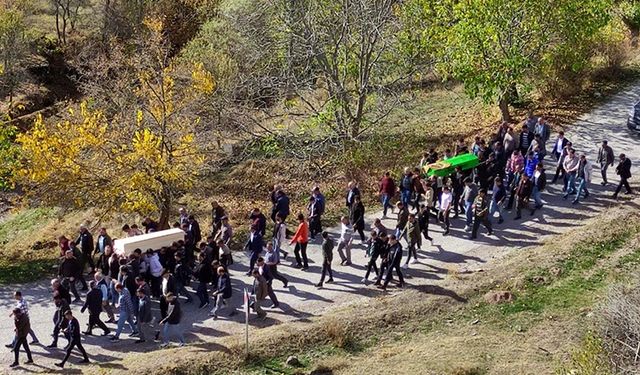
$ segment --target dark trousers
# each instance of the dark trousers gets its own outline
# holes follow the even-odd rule
[[[380,285],[383,275],[385,275],[387,270],[389,267],[388,262],[387,262],[383,260],[380,265],[380,270],[379,268],[378,276],[375,283],[376,285]]]
[[[316,234],[318,234],[322,232],[321,220],[321,216],[317,216],[310,218],[309,224],[310,238],[314,238]]]
[[[197,289],[196,294],[200,300],[200,305],[202,306],[208,303],[209,303],[209,297],[207,289],[207,283],[205,282],[200,281]]]
[[[388,267],[388,268],[386,272],[386,278],[383,284],[384,287],[386,287],[390,281],[392,277],[392,273],[394,269],[395,269],[399,279],[400,284],[404,284],[404,279],[401,270],[400,264],[399,263],[395,263]]]
[[[563,178],[565,176],[564,169],[562,166],[558,166],[556,169],[556,172],[552,180],[552,183],[555,183],[562,173]]]
[[[77,347],[80,352],[86,361],[87,359],[88,361],[88,356],[86,352],[81,343],[80,337],[72,340],[67,347],[65,356],[62,362],[62,364],[66,363],[74,347]]]
[[[294,250],[294,253],[296,261],[298,266],[303,266],[304,268],[308,268],[307,248],[307,243],[296,243]]]
[[[82,286],[83,290],[87,290],[88,288],[87,282],[86,281],[82,275],[82,273],[80,276],[76,278],[75,282],[79,282]]]
[[[623,186],[625,187],[626,191],[626,192],[630,194],[632,190],[628,182],[627,178],[621,178],[620,182],[617,187],[614,194],[616,197],[621,190]]]
[[[162,277],[160,276],[151,276],[151,293],[154,298],[159,298],[161,295],[161,291]]]
[[[288,283],[288,281],[277,269],[277,265],[270,265],[269,268],[274,279],[276,279],[280,281],[285,285],[289,284]]]
[[[63,318],[63,322],[57,322],[59,321],[54,322],[53,336],[53,340],[52,345],[57,345],[58,338],[60,333],[62,329],[66,328],[67,324],[67,320]],[[68,335],[65,332],[65,338],[67,338],[67,340],[70,340]]]
[[[167,316],[168,308],[168,304],[165,296],[164,295],[160,297],[159,306],[160,309],[161,319],[163,319]]]
[[[259,253],[257,252],[252,252],[250,255],[250,259],[249,272],[252,272],[259,257]]]
[[[417,248],[419,245],[419,239],[412,239],[409,241],[408,254],[405,264],[408,264],[412,256],[417,260]]]
[[[95,265],[92,254],[90,251],[88,252],[83,251],[82,268],[83,273],[84,272],[87,262],[93,271],[94,269],[95,271]]]
[[[27,355],[28,360],[32,362],[32,355],[27,341],[27,337],[25,336],[20,338],[16,338],[13,349],[14,353],[14,363],[18,363],[20,346],[22,346],[24,349]]]
[[[106,333],[110,332],[110,331],[103,321],[102,323],[100,318],[100,314],[91,314],[90,312],[89,319],[89,325],[87,331],[91,332],[94,326],[96,326],[96,325]]]
[[[268,294],[269,297],[273,303],[273,304],[277,306],[279,303],[276,296],[272,286],[273,279],[272,279],[267,282]]]
[[[187,290],[183,283],[181,282],[176,282],[176,288],[177,294],[176,292],[176,297],[178,297],[181,295],[186,297],[187,301],[188,302],[192,302],[193,298]],[[135,304],[134,307],[136,307]],[[256,259],[257,261],[257,256]]]
[[[359,228],[355,228],[355,230],[360,236],[362,242],[364,242],[366,239],[364,232],[364,228],[362,227],[357,227]]]
[[[487,228],[489,234],[493,233],[492,232],[492,226],[490,221],[487,215],[486,215],[482,217],[475,216],[474,218],[471,237],[472,239],[477,237],[477,233],[481,223]]]
[[[368,279],[371,270],[373,269],[376,275],[376,277],[379,276],[379,272],[378,268],[376,264],[378,257],[377,255],[372,255],[367,265],[367,269],[365,275],[365,279]]]
[[[63,285],[65,285],[69,288],[75,299],[80,299],[80,296],[78,292],[76,287],[76,283],[77,279],[73,278],[75,279],[72,282],[70,277],[66,277],[64,278],[63,279]]]
[[[329,280],[333,280],[333,278],[331,266],[331,260],[329,260],[325,259],[323,263],[321,276],[320,283],[321,284],[323,283],[326,276],[328,273],[329,279]]]

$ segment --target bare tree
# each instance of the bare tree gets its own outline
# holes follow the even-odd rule
[[[88,0],[50,0],[55,13],[56,29],[58,43],[62,45],[66,45],[67,41],[68,27],[71,31],[75,30],[79,17],[81,8],[90,5]]]
[[[3,95],[9,95],[9,105],[8,112],[11,113],[16,88],[24,75],[23,65],[28,49],[27,41],[25,35],[24,13],[19,7],[9,3],[0,6],[0,87],[4,90]]]
[[[342,138],[355,139],[389,113],[387,98],[396,96],[394,90],[388,90],[397,81],[409,76],[395,70],[394,59],[397,45],[395,37],[401,26],[394,12],[396,6],[400,4],[400,0],[305,0],[297,2],[285,0],[284,4],[287,9],[284,22],[292,40],[289,59],[298,57],[293,65],[299,64],[300,57],[311,60],[312,71],[304,71],[302,76],[292,73],[296,93],[316,115],[330,114],[332,130]],[[321,103],[308,98],[309,94],[319,89],[327,92]]]

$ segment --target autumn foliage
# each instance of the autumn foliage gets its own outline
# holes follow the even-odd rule
[[[167,226],[169,211],[174,199],[193,187],[204,160],[206,147],[195,141],[200,119],[190,106],[198,101],[200,95],[211,93],[215,88],[214,78],[197,63],[188,75],[163,60],[166,55],[159,32],[162,28],[159,20],[151,20],[147,24],[149,46],[144,57],[135,59],[137,84],[134,89],[136,104],[126,113],[107,114],[98,105],[87,102],[81,103],[76,110],[70,109],[65,119],[54,123],[38,117],[31,130],[18,136],[17,140],[22,150],[22,165],[17,175],[18,182],[24,185],[30,197],[47,205],[78,208],[94,207],[106,214],[116,211],[144,215],[161,212],[161,224]]]

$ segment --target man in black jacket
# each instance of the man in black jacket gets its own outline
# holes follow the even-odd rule
[[[77,346],[78,349],[85,358],[77,363],[88,363],[90,362],[87,354],[82,345],[81,341],[80,330],[80,326],[78,321],[72,314],[71,310],[67,310],[64,314],[65,319],[68,321],[68,325],[65,330],[68,335],[70,339],[69,345],[67,347],[65,356],[62,362],[54,364],[61,368],[63,368],[70,355],[73,348]]]
[[[287,217],[290,213],[290,201],[287,195],[281,190],[277,190],[275,193],[275,201],[273,207],[272,206],[271,218],[274,223],[276,222],[276,216],[280,216],[282,218],[282,222],[285,222]]]
[[[369,260],[366,271],[365,276],[362,280],[363,284],[367,284],[370,273],[372,269],[375,271],[376,277],[380,274],[376,263],[386,245],[385,243],[386,239],[386,233],[382,232],[379,236],[376,231],[371,231],[370,235],[368,255],[369,255]]]
[[[210,314],[214,320],[217,319],[217,313],[223,306],[228,304],[228,302],[232,295],[232,289],[231,282],[229,276],[224,267],[218,267],[217,270],[218,280],[217,285],[217,289],[213,292],[212,296],[216,298],[215,305]],[[235,314],[235,310],[231,311],[230,316]]]
[[[102,303],[102,294],[101,290],[96,287],[96,282],[92,280],[89,284],[90,290],[87,295],[85,302],[81,310],[81,313],[88,309],[89,311],[89,322],[88,326],[87,331],[83,332],[87,335],[92,335],[92,328],[96,325],[103,330],[103,336],[109,335],[110,331],[107,327],[104,322],[101,322],[100,315],[103,310]]]
[[[28,315],[23,313],[20,308],[15,308],[13,312],[15,327],[15,342],[13,347],[14,355],[14,361],[9,367],[15,367],[19,365],[19,350],[22,345],[27,355],[28,360],[24,363],[29,364],[33,363],[32,355],[27,341],[27,337],[31,329]]]
[[[536,164],[536,169],[531,178],[533,185],[532,194],[535,203],[534,207],[531,211],[531,215],[535,214],[535,210],[542,208],[543,204],[541,198],[541,192],[545,189],[547,181],[546,176],[545,170],[542,163]]]
[[[204,253],[201,252],[198,257],[199,263],[195,267],[193,271],[193,276],[198,282],[196,294],[200,300],[199,309],[203,308],[209,305],[209,297],[207,289],[207,284],[211,282],[212,278],[212,274],[211,261],[208,261]]]
[[[613,193],[613,198],[616,199],[623,186],[624,186],[626,190],[625,194],[632,194],[631,188],[628,182],[628,179],[631,178],[631,163],[630,159],[626,158],[626,154],[620,154],[619,159],[619,163],[616,168],[616,172],[620,177],[620,182],[616,189],[614,195]]]
[[[137,291],[137,297],[139,300],[138,305],[138,309],[136,314],[137,326],[137,330],[139,334],[139,338],[134,342],[137,344],[142,343],[146,341],[146,337],[144,331],[146,325],[152,321],[151,302],[147,291],[149,288],[140,287]]]
[[[169,343],[169,339],[172,334],[178,337],[179,341],[179,346],[184,346],[185,344],[183,333],[180,326],[182,315],[180,305],[176,296],[170,293],[166,296],[168,303],[168,308],[167,317],[163,319],[159,322],[160,325],[164,325],[163,330],[163,342],[160,347],[166,347]]]
[[[53,293],[58,292],[61,298],[65,300],[67,304],[71,304],[71,296],[68,289],[62,285],[59,279],[56,278],[51,280],[51,284]]]
[[[83,272],[87,262],[91,268],[92,272],[95,272],[95,265],[93,259],[94,244],[92,235],[88,230],[84,224],[80,226],[80,232],[79,236],[76,240],[75,243],[79,245],[83,255],[82,266],[82,270]]]
[[[75,298],[74,303],[82,301],[76,287],[76,281],[81,277],[82,270],[80,262],[73,256],[73,252],[70,250],[65,251],[65,257],[59,267],[58,274],[64,282],[68,284]]]
[[[386,277],[383,284],[377,287],[385,290],[392,277],[392,273],[395,268],[398,275],[399,281],[398,287],[402,287],[404,284],[404,279],[401,270],[401,266],[402,254],[403,250],[401,245],[394,234],[389,237],[389,244],[388,267],[386,273]],[[377,281],[379,284],[382,273],[379,276]]]
[[[69,309],[69,304],[65,299],[61,297],[60,293],[57,290],[53,295],[54,302],[56,309],[53,319],[54,323],[53,335],[52,333],[53,340],[52,344],[51,344],[46,347],[50,348],[56,348],[60,331],[66,328],[67,322],[64,317],[64,313]],[[65,337],[70,340],[69,336],[65,334]]]

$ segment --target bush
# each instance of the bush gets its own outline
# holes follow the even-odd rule
[[[603,304],[601,311],[601,334],[604,348],[617,373],[636,373],[638,366],[640,347],[640,281],[635,279],[632,283],[625,285],[619,285],[612,287]]]

